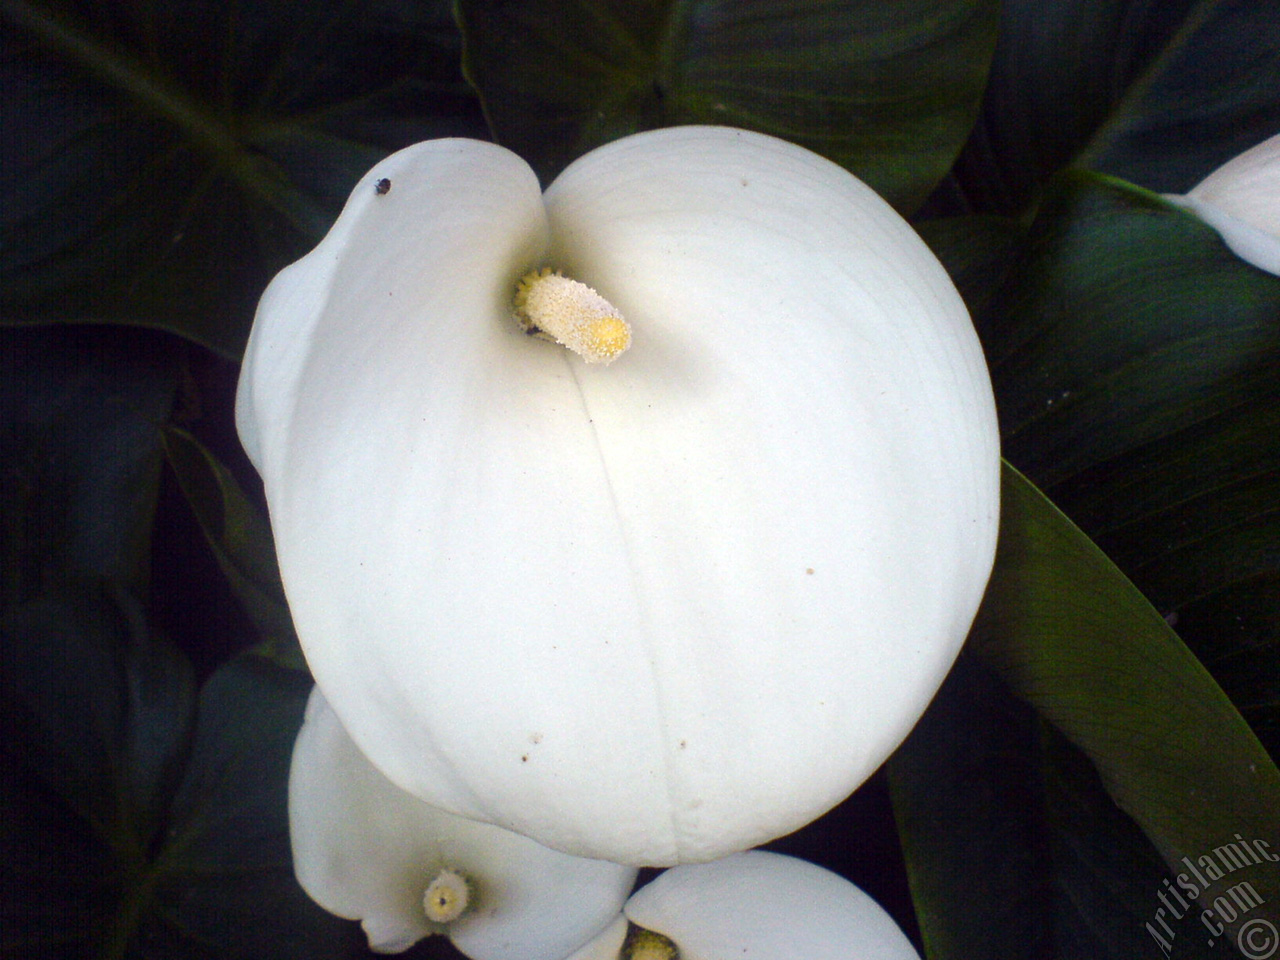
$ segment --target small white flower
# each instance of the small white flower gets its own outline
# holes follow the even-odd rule
[[[438,811],[397,788],[378,773],[353,744],[318,690],[312,693],[294,751],[289,784],[290,827],[295,871],[301,885],[322,907],[344,918],[361,920],[373,950],[398,953],[431,933],[445,934],[472,960],[560,960],[604,928],[616,915],[635,881],[635,869],[553,852],[520,835]]]
[[[999,468],[996,416],[984,360],[965,307],[939,263],[898,214],[845,170],[793,144],[729,128],[689,127],[650,132],[610,143],[575,162],[543,194],[525,161],[494,144],[463,140],[428,141],[386,158],[361,182],[325,241],[274,280],[260,303],[242,373],[237,412],[241,436],[264,481],[289,606],[316,681],[360,749],[398,786],[445,810],[512,829],[568,853],[649,866],[712,859],[797,829],[848,796],[904,738],[940,684],[968,630],[991,568],[997,527]]]
[[[663,960],[870,960],[920,960],[914,948],[890,916],[864,892],[836,874],[802,860],[763,851],[747,851],[711,863],[679,866],[668,870],[640,890],[627,902],[623,915],[593,941],[571,956],[571,960]]]
[[[1276,135],[1244,152],[1213,172],[1183,197],[1172,196],[1168,199],[1195,212],[1204,221],[1219,231],[1227,245],[1241,258],[1262,270],[1280,276],[1280,135]]]

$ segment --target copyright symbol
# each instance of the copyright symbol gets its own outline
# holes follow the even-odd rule
[[[1266,919],[1254,918],[1241,925],[1237,933],[1237,947],[1248,960],[1267,960],[1274,956],[1280,944],[1280,936],[1275,925]]]

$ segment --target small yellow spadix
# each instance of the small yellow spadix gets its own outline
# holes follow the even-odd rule
[[[577,353],[590,363],[609,363],[629,347],[631,340],[630,328],[617,309],[590,287],[546,268],[526,274],[519,282],[514,299],[515,317],[526,331],[555,341]]]
[[[470,893],[467,881],[462,875],[452,870],[443,869],[426,889],[423,900],[423,907],[428,919],[436,923],[448,923],[456,919],[466,911],[470,900]]]
[[[666,936],[631,924],[621,951],[622,960],[679,960],[681,954],[674,942]]]

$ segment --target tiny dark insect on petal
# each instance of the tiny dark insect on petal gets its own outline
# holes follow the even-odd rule
[[[380,196],[388,193],[391,188],[391,180],[386,178],[380,178],[375,184],[375,193]]]

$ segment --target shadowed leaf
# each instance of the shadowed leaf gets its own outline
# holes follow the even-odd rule
[[[973,121],[995,37],[997,5],[989,0],[895,0],[891,3],[850,0],[775,3],[764,0],[672,0],[638,4],[621,0],[460,1],[458,8],[466,42],[464,67],[482,98],[495,138],[528,159],[546,183],[574,158],[610,140],[642,130],[681,124],[728,125],[775,135],[807,147],[850,169],[901,209],[914,209],[950,166]]]

